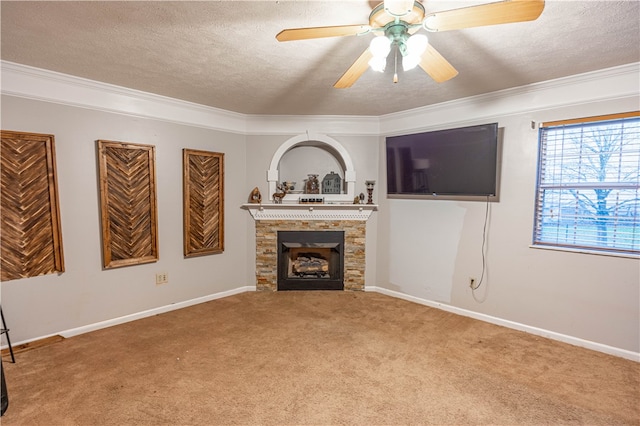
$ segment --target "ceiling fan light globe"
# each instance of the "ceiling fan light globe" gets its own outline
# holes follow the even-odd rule
[[[428,43],[428,39],[426,35],[420,34],[415,34],[408,38],[406,42],[407,52],[410,55],[415,55],[419,57],[424,53],[427,47]]]
[[[391,40],[385,36],[378,36],[373,38],[370,44],[369,48],[371,52],[374,57],[386,58],[390,51],[391,47]]]
[[[415,68],[420,62],[421,59],[419,55],[414,55],[410,54],[405,56],[404,56],[402,60],[403,69],[404,71],[408,71]]]
[[[386,57],[374,56],[368,63],[371,69],[377,72],[384,72],[386,65]]]
[[[414,0],[384,0],[384,10],[389,14],[395,17],[401,17],[406,15],[412,12],[414,4]]]

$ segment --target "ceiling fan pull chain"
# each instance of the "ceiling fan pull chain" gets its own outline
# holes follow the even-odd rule
[[[398,49],[397,47],[395,51],[394,64],[394,70],[393,83],[398,83],[397,66],[397,57]]]

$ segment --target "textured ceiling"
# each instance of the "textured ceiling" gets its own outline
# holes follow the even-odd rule
[[[381,115],[546,80],[640,61],[640,1],[547,1],[543,13],[537,21],[428,34],[430,42],[460,73],[457,77],[444,83],[436,83],[419,68],[403,74],[399,68],[400,83],[392,84],[392,66],[383,74],[368,70],[350,89],[333,89],[333,84],[366,48],[372,35],[331,38],[280,43],[274,37],[281,29],[288,28],[368,23],[368,16],[375,3],[364,0],[340,1],[208,1],[185,2],[127,1],[43,2],[2,0],[1,5],[1,59],[246,114],[337,115]],[[487,2],[424,0],[427,13]]]

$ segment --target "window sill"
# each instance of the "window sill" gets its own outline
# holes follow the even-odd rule
[[[533,244],[528,246],[533,249],[537,249],[559,251],[585,254],[605,256],[614,257],[618,257],[636,259],[640,259],[640,254],[635,254],[615,252],[610,252],[594,250],[575,248],[557,246],[537,245],[533,245]]]

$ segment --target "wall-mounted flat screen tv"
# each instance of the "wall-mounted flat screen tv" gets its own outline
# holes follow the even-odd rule
[[[498,188],[498,123],[480,125],[391,137],[386,137],[387,187],[388,198],[432,198],[441,197],[445,199],[471,197],[491,197],[496,200]]]

